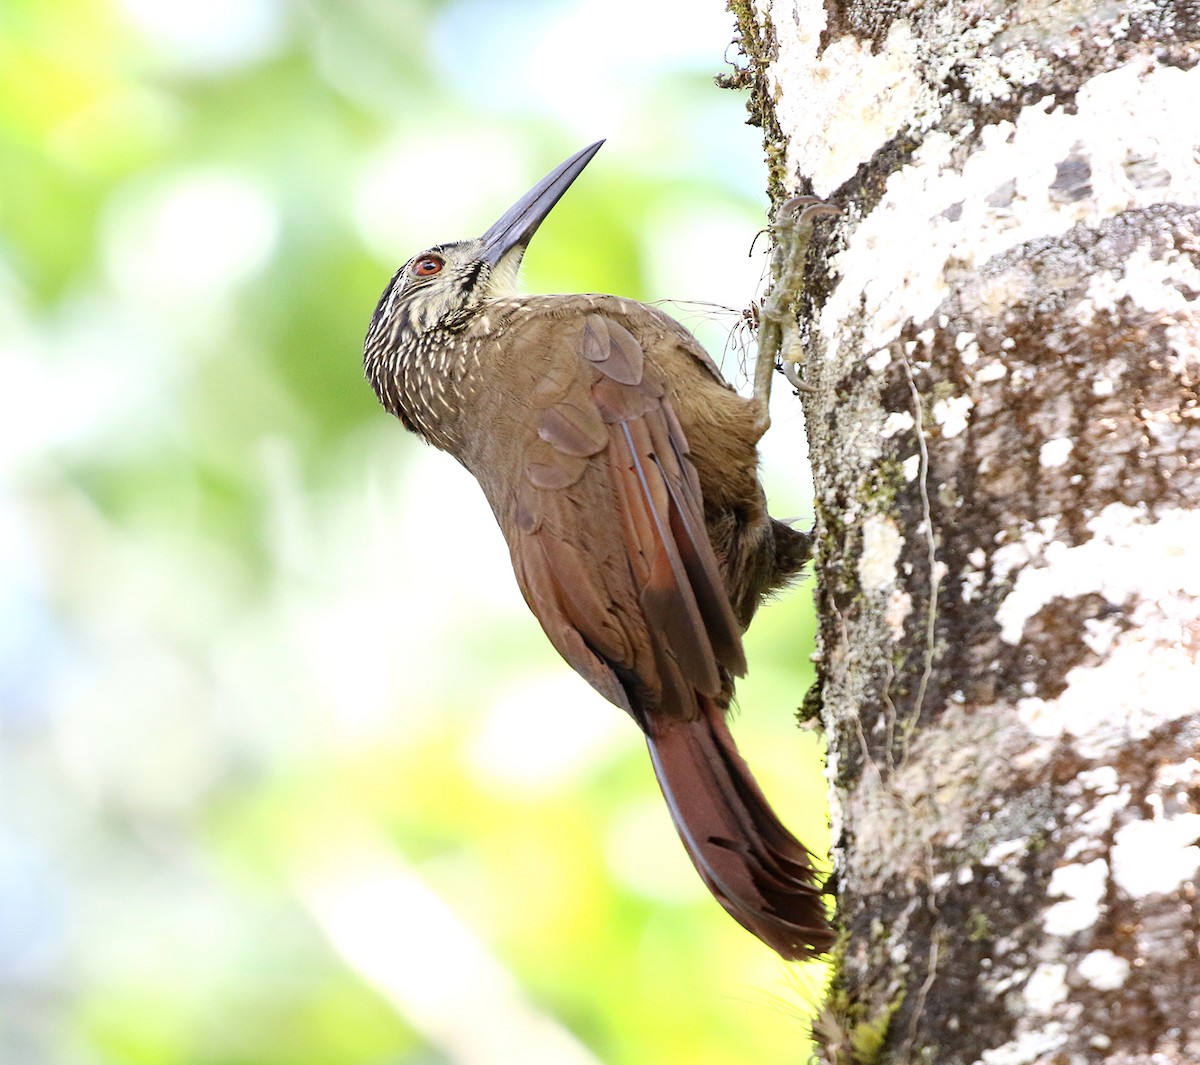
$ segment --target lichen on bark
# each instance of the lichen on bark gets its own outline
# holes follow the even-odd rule
[[[819,701],[827,729],[840,912],[845,932],[835,995],[863,1017],[890,1017],[877,1060],[1017,1065],[1066,1062],[1179,1065],[1200,1059],[1200,483],[1200,175],[1189,130],[1200,89],[1200,17],[1191,5],[1030,5],[1014,8],[758,0],[736,8],[753,113],[762,120],[773,197],[815,190],[844,210],[838,233],[810,251],[800,315],[808,316],[805,407],[818,515]]]

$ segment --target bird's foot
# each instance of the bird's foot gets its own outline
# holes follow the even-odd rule
[[[810,392],[814,389],[800,377],[798,367],[803,361],[803,347],[793,306],[803,291],[804,261],[813,236],[815,223],[821,218],[841,214],[840,209],[814,196],[803,195],[790,198],[779,207],[771,228],[775,241],[772,257],[773,288],[759,313],[759,350],[755,369],[754,394],[759,404],[763,430],[769,423],[768,406],[772,371],[778,366],[797,391]]]

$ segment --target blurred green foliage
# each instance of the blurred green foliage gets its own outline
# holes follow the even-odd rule
[[[803,1014],[821,976],[786,969],[709,900],[675,839],[634,728],[558,663],[520,602],[490,515],[462,471],[413,442],[380,412],[358,369],[361,338],[378,294],[398,263],[423,244],[478,232],[534,179],[595,135],[611,142],[539,234],[527,267],[528,287],[748,302],[759,266],[742,258],[760,218],[756,135],[742,127],[741,100],[711,86],[733,24],[717,7],[525,0],[520,3],[242,0],[183,6],[149,0],[7,0],[0,11],[0,568],[0,1060],[22,1065],[413,1065],[437,1062],[777,1063],[806,1060]],[[738,731],[750,758],[802,836],[824,840],[824,790],[815,738],[795,732],[790,715],[808,685],[809,603],[799,592],[756,621]],[[784,494],[799,456],[782,456]]]

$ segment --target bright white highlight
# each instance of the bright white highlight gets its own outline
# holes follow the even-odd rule
[[[105,257],[108,270],[119,290],[151,306],[163,302],[188,307],[206,298],[225,296],[254,276],[268,263],[277,243],[278,220],[274,204],[266,192],[244,174],[216,169],[190,172],[150,190],[128,190],[131,195],[120,194],[107,215]]]
[[[1123,986],[1131,969],[1130,962],[1107,949],[1100,949],[1087,954],[1078,965],[1078,973],[1093,986],[1099,990],[1115,990]]]
[[[1061,866],[1053,871],[1048,888],[1049,896],[1064,896],[1066,900],[1049,906],[1043,916],[1043,925],[1048,934],[1062,936],[1070,935],[1092,926],[1099,919],[1108,876],[1108,864],[1103,858],[1086,863]]]
[[[1200,814],[1186,813],[1167,819],[1131,822],[1119,828],[1115,834],[1112,851],[1113,877],[1118,886],[1131,897],[1138,898],[1153,894],[1168,894],[1176,891],[1200,871]]]
[[[280,0],[206,0],[202,3],[173,3],[160,0],[117,0],[117,7],[128,23],[178,66],[187,70],[215,73],[246,64],[271,54],[282,42],[284,34],[284,9]]]
[[[860,583],[864,591],[881,591],[891,586],[896,580],[896,567],[903,545],[903,538],[895,521],[884,515],[869,515],[862,523],[863,546],[858,565]]]

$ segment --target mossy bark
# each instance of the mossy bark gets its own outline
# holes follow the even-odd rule
[[[819,695],[829,746],[840,919],[845,935],[834,996],[817,1035],[885,1019],[866,1040],[843,1039],[828,1060],[890,1063],[1186,1065],[1200,1061],[1200,218],[1195,101],[1200,99],[1200,10],[1194,5],[910,5],[762,0],[733,4],[746,61],[733,83],[748,91],[750,115],[763,128],[772,201],[802,192],[822,195],[845,213],[808,251],[808,287],[796,307],[805,341],[804,394],[818,516]]]

